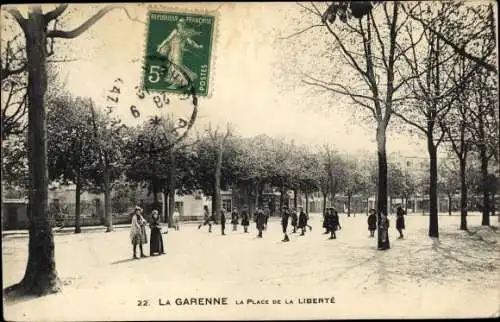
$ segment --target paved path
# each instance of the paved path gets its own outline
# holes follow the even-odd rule
[[[365,215],[341,219],[342,228],[336,240],[329,240],[322,234],[320,214],[313,214],[310,219],[314,229],[303,236],[291,234],[290,243],[283,243],[279,219],[272,220],[262,239],[256,239],[255,224],[251,225],[250,233],[232,232],[227,224],[227,236],[220,236],[220,226],[215,226],[212,233],[207,233],[207,227],[198,230],[195,224],[182,225],[180,231],[171,230],[164,236],[167,251],[166,255],[133,260],[128,229],[118,229],[112,233],[102,233],[98,230],[80,234],[55,234],[57,271],[66,284],[62,293],[5,305],[5,318],[11,320],[118,320],[179,319],[185,320],[204,319],[290,319],[374,317],[453,317],[498,315],[500,259],[499,249],[500,235],[498,230],[480,226],[481,216],[469,216],[470,232],[458,231],[459,217],[440,216],[440,241],[427,238],[428,216],[407,216],[407,238],[398,241],[392,216],[390,234],[392,248],[387,252],[376,251],[376,240],[368,237]],[[27,258],[27,236],[3,236],[3,271],[4,287],[21,280],[24,272]],[[228,305],[186,305],[182,299],[188,297],[227,297]],[[308,304],[307,298],[322,298],[324,303]],[[266,301],[281,301],[281,304],[261,304]],[[181,298],[179,305],[175,304],[176,298]],[[169,300],[171,305],[159,305]],[[237,300],[245,303],[238,306]],[[284,304],[292,300],[294,304]]]

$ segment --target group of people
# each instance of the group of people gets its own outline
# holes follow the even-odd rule
[[[301,230],[300,236],[304,236],[308,227],[311,232],[312,228],[308,223],[309,217],[302,207],[297,207],[297,209],[283,205],[282,212],[281,224],[284,237],[282,241],[286,242],[290,241],[287,231],[289,222],[293,228],[292,233],[297,233],[297,229]],[[143,248],[143,244],[147,244],[148,240],[146,232],[146,227],[148,223],[143,216],[143,209],[137,205],[134,211],[130,232],[130,236],[133,247],[133,258],[137,260],[137,247],[140,252],[140,257],[146,257]],[[149,245],[150,243],[150,256],[165,254],[164,243],[163,245],[162,230],[158,210],[153,210],[151,216]],[[382,242],[387,239],[389,226],[389,220],[386,214],[383,213],[378,221],[376,209],[370,209],[367,220],[370,237],[374,237],[375,231],[378,226]],[[336,231],[342,229],[338,213],[334,207],[327,207],[323,215],[323,228],[325,228],[324,234],[330,234],[329,239],[336,239]],[[242,208],[241,215],[236,207],[232,211],[231,218],[232,230],[237,231],[239,223],[243,226],[244,233],[249,233],[248,228],[250,224],[250,217],[247,205]],[[257,207],[254,215],[254,219],[258,233],[257,238],[263,238],[263,232],[267,229],[270,210],[267,205],[263,207]],[[207,225],[209,226],[209,232],[212,232],[212,227],[216,222],[215,213],[210,214],[208,206],[204,206],[204,217],[203,222],[199,224],[198,229]],[[404,210],[398,206],[396,216],[396,228],[399,233],[399,239],[404,238],[403,231],[405,228]],[[224,210],[221,210],[220,215],[221,234],[225,236],[225,230],[226,218]],[[179,230],[179,212],[177,208],[173,215],[174,229]]]
[[[399,233],[398,239],[404,239],[403,231],[405,228],[405,222],[404,215],[407,213],[401,208],[403,207],[398,207],[396,211],[396,229]],[[367,221],[368,225],[368,229],[370,232],[370,237],[374,237],[375,230],[377,229],[377,213],[375,209],[369,209],[369,215]],[[383,243],[386,239],[388,234],[389,225],[390,227],[389,220],[387,214],[382,213],[380,219],[379,227]]]
[[[334,207],[327,207],[325,210],[323,217],[323,227],[327,230],[323,233],[325,234],[329,234],[330,232],[330,239],[336,239],[336,231],[341,229],[339,216],[338,213]]]
[[[147,244],[148,240],[146,231],[146,227],[148,223],[143,216],[143,210],[141,207],[137,206],[134,211],[131,224],[130,233],[131,242],[133,247],[133,259],[139,259],[136,252],[138,247],[140,251],[140,257],[147,257],[144,253],[143,244]],[[158,210],[152,210],[151,221],[149,224],[151,232],[150,233],[150,256],[165,254],[163,240],[161,232],[162,230]]]

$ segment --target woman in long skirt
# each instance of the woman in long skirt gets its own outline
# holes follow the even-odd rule
[[[154,256],[152,255],[157,254],[159,255],[164,254],[164,248],[163,241],[161,233],[161,227],[159,215],[157,210],[153,210],[152,215],[152,219],[150,225],[151,232],[150,239],[150,256]]]

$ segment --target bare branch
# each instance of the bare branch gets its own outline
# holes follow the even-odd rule
[[[51,21],[58,18],[68,7],[68,4],[64,4],[57,6],[55,9],[49,12],[44,15],[45,23],[47,24]]]
[[[344,45],[338,36],[331,28],[328,24],[329,23],[325,23],[325,25],[329,31],[334,37],[342,50],[347,57],[348,57],[350,61],[352,66],[362,75],[368,79],[369,79],[367,72],[363,70],[355,59],[350,53]]]
[[[24,32],[25,32],[26,26],[26,20],[17,9],[10,9],[8,10],[7,10],[14,18],[18,23]]]
[[[497,74],[498,72],[496,66],[485,61],[484,57],[478,57],[471,54],[466,51],[464,47],[460,47],[444,35],[439,31],[434,28],[423,19],[404,9],[407,15],[421,24],[425,28],[431,32],[447,45],[451,47],[454,51],[470,60],[474,61],[474,62],[483,67],[489,71]]]
[[[115,9],[115,7],[106,7],[99,10],[96,14],[91,17],[81,25],[73,30],[69,31],[55,30],[50,31],[47,33],[47,37],[52,38],[58,38],[71,39],[77,37],[86,31],[103,17],[111,10]]]
[[[367,96],[354,94],[347,91],[343,91],[336,89],[330,87],[320,83],[309,82],[305,80],[303,80],[303,82],[309,85],[321,87],[324,89],[343,95],[348,96],[357,104],[366,108],[372,113],[375,119],[377,119],[376,112],[375,114],[375,109],[371,106],[367,104],[360,101],[359,98],[361,98],[368,99],[373,101],[373,98]]]
[[[317,25],[313,25],[308,27],[307,28],[294,33],[288,36],[284,37],[278,37],[278,39],[283,40],[289,39],[301,34],[313,28],[317,27],[321,27],[324,25],[318,24]]]
[[[295,3],[302,8],[315,15],[317,15],[321,17],[321,13],[317,12],[319,11],[316,12],[313,10],[307,7],[301,3],[299,2]]]
[[[395,116],[399,118],[405,122],[413,126],[421,131],[425,134],[427,135],[427,129],[426,129],[417,123],[407,118],[394,110],[392,110],[392,112]]]

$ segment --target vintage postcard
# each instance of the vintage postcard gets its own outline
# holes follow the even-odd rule
[[[11,4],[1,6],[2,202],[2,267],[4,320],[12,321],[257,320],[382,319],[496,317],[500,316],[500,207],[497,3],[492,1],[337,1],[323,2]]]

